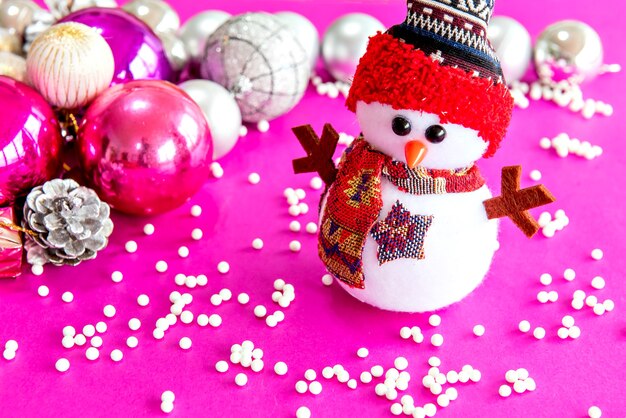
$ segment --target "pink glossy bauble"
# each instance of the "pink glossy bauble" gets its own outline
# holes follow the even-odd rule
[[[100,197],[114,208],[122,212],[138,215],[160,214],[180,206],[198,191],[209,176],[212,153],[212,138],[205,118],[201,110],[185,92],[167,81],[141,80],[111,87],[99,96],[89,107],[81,125],[78,142],[79,156],[87,184],[96,190]]]
[[[33,188],[55,177],[59,172],[61,164],[61,154],[63,142],[55,114],[50,106],[39,93],[27,85],[8,77],[0,76],[0,206],[10,205],[19,196],[27,193]]]

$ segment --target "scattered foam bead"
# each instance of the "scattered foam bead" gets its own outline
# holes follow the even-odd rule
[[[66,372],[69,370],[70,366],[70,361],[65,358],[61,358],[56,361],[55,366],[56,370],[62,373]]]
[[[508,370],[505,374],[505,380],[509,383],[515,383],[519,378],[517,370]]]
[[[547,286],[551,284],[552,282],[552,276],[548,273],[543,273],[540,277],[540,283],[543,285]]]
[[[473,332],[475,336],[480,337],[484,335],[485,331],[485,327],[482,325],[478,324],[473,327]]]
[[[190,210],[190,212],[191,216],[195,217],[199,217],[202,213],[202,209],[201,206],[197,205],[193,205]]]
[[[363,347],[362,347],[357,350],[357,356],[360,358],[364,358],[368,357],[369,353],[369,351],[367,348]]]
[[[224,173],[223,167],[218,163],[220,162],[212,162],[210,166],[211,173],[213,177],[218,179],[223,177]]]
[[[192,342],[190,338],[188,337],[182,337],[179,341],[179,347],[184,350],[187,350],[191,348],[192,344]]]
[[[404,357],[397,357],[394,361],[394,366],[396,369],[401,371],[406,369],[408,366],[408,360]]]
[[[3,352],[3,358],[8,361],[12,361],[16,356],[16,351],[13,351],[5,349]]]
[[[317,224],[313,222],[308,222],[305,228],[307,233],[312,234],[313,234],[317,233],[318,229],[318,228]]]
[[[524,393],[526,390],[526,386],[524,381],[522,380],[517,380],[517,381],[513,383],[513,390],[517,393]]]
[[[305,406],[300,406],[296,411],[296,418],[311,418],[311,412],[309,408]]]
[[[47,297],[49,295],[49,291],[50,292],[48,287],[44,285],[40,285],[42,286],[39,286],[37,292],[39,296],[43,297]]]
[[[155,230],[155,228],[153,224],[148,223],[144,225],[143,230],[144,234],[148,236],[150,236],[154,234]]]
[[[575,319],[570,315],[565,315],[562,319],[561,323],[562,323],[563,326],[567,328],[571,328],[575,323]]]
[[[278,320],[272,315],[270,315],[266,317],[266,325],[271,328],[273,328],[278,324]]]
[[[31,266],[31,273],[36,276],[40,276],[43,274],[44,270],[44,269],[43,265],[37,264]]]
[[[504,384],[499,387],[499,391],[498,392],[500,396],[504,398],[508,397],[512,394],[512,390],[510,386]]]
[[[436,406],[432,403],[427,403],[423,407],[425,415],[428,417],[433,417],[436,413]]]
[[[298,221],[295,220],[290,222],[289,227],[290,231],[295,232],[299,232],[301,229],[301,225],[299,221]]]
[[[323,182],[321,178],[316,176],[317,177],[313,177],[310,181],[310,187],[315,190],[319,190],[322,189],[323,185]]]
[[[248,179],[249,183],[255,185],[259,183],[261,179],[259,174],[255,172],[249,174]]]
[[[115,283],[120,283],[123,279],[123,274],[119,271],[114,271],[111,275],[111,280]]]
[[[220,315],[216,314],[211,314],[208,319],[208,323],[213,327],[219,327],[222,323],[222,319]]]
[[[257,129],[260,131],[258,132],[264,133],[268,132],[270,128],[270,124],[267,120],[263,119],[264,120],[260,120],[257,124]]]
[[[333,277],[329,274],[324,274],[322,277],[322,283],[326,286],[331,286],[333,282]]]
[[[134,336],[131,336],[127,338],[126,343],[129,348],[136,348],[138,345],[138,338]]]
[[[289,249],[293,252],[299,252],[301,249],[301,244],[299,241],[295,240],[294,240],[289,243]]]
[[[181,313],[180,318],[181,322],[185,324],[190,324],[192,323],[194,318],[194,314],[190,311],[186,310]]]
[[[222,261],[218,263],[217,268],[218,272],[222,274],[225,274],[229,272],[230,268],[230,267],[229,263],[225,261]]]
[[[145,294],[142,294],[137,297],[137,302],[139,306],[144,307],[148,305],[150,301],[149,297]]]
[[[164,330],[159,328],[155,328],[153,331],[153,337],[158,340],[163,339],[164,337]]]
[[[597,304],[593,306],[593,313],[599,316],[603,315],[605,313],[605,309],[603,304],[597,303]]]
[[[86,344],[86,337],[82,334],[76,334],[78,335],[74,336],[74,343],[79,346],[82,346]]]
[[[591,284],[592,287],[599,290],[604,288],[606,284],[604,278],[600,277],[601,276],[597,276],[592,279]]]
[[[228,362],[224,361],[225,360],[220,360],[215,364],[215,368],[217,372],[222,373],[224,373],[228,371],[229,367]]]
[[[246,385],[248,381],[248,378],[246,374],[242,373],[238,373],[235,377],[235,384],[240,387],[242,387]]]
[[[281,361],[278,361],[274,366],[274,371],[277,375],[282,376],[286,375],[288,371],[288,367],[286,363]]]
[[[548,292],[548,301],[553,303],[557,301],[558,299],[558,292],[553,290],[552,290]]]
[[[561,339],[565,339],[568,338],[569,334],[569,332],[568,328],[562,327],[560,327],[557,332],[557,336]]]
[[[542,177],[542,173],[538,170],[532,170],[529,175],[532,181],[540,181]]]
[[[206,327],[209,323],[209,317],[205,314],[199,314],[196,320],[198,325],[202,327]]]
[[[538,292],[537,296],[537,300],[541,303],[544,304],[548,302],[549,298],[549,293],[545,291],[541,290],[543,291]]]
[[[552,143],[550,139],[546,137],[542,138],[541,137],[539,144],[542,149],[550,149],[552,145]]]
[[[574,325],[568,331],[568,336],[573,339],[575,339],[579,338],[581,334],[581,330],[578,326]]]
[[[322,386],[320,382],[318,381],[314,381],[309,384],[309,392],[314,395],[319,395],[322,391]]]
[[[103,309],[103,312],[105,317],[110,318],[114,317],[116,314],[116,308],[112,305],[108,304],[110,305],[106,305]]]
[[[74,347],[75,343],[74,342],[74,337],[72,336],[65,336],[62,338],[62,342],[61,342],[64,348],[69,349],[73,347]]]
[[[591,406],[588,410],[588,416],[591,418],[599,418],[602,416],[602,412],[600,408],[596,406]]]
[[[295,387],[296,392],[302,394],[306,393],[308,389],[308,385],[305,381],[301,380],[300,380],[296,382]]]
[[[539,340],[544,338],[546,334],[546,332],[544,328],[540,327],[536,327],[533,332],[533,336],[537,339]]]
[[[440,316],[436,314],[431,314],[428,321],[431,326],[436,327],[440,325],[441,323],[441,318]]]
[[[450,404],[450,400],[446,394],[442,394],[437,397],[437,404],[443,408],[445,408],[449,406]]]
[[[197,241],[202,239],[203,235],[203,231],[199,228],[195,228],[192,230],[191,237],[192,239]]]
[[[202,287],[207,285],[208,281],[207,275],[201,274],[196,277],[196,279],[197,285]]]
[[[165,390],[161,395],[161,401],[164,402],[173,403],[175,400],[175,395],[172,391],[168,390]]]
[[[606,312],[610,312],[614,310],[615,306],[614,300],[608,299],[603,302],[603,306],[604,306]]]
[[[530,331],[531,327],[531,326],[528,320],[523,320],[519,322],[518,328],[519,330],[524,333]]]
[[[245,137],[248,133],[248,129],[247,126],[243,125],[240,128],[239,132],[239,136],[241,137]]]
[[[440,347],[443,344],[444,340],[443,336],[440,334],[433,334],[431,337],[431,344],[436,347]]]
[[[123,358],[123,353],[122,351],[118,349],[115,349],[111,351],[110,356],[111,360],[115,361],[113,362],[118,362],[122,360]]]
[[[74,296],[72,292],[67,291],[63,293],[61,297],[62,301],[66,303],[70,303],[74,300]]]
[[[99,321],[95,326],[97,332],[100,333],[105,333],[107,330],[107,326],[105,322],[101,321]]]
[[[264,244],[263,240],[259,238],[255,238],[252,242],[252,247],[257,250],[258,250],[262,249]]]
[[[328,366],[327,366],[322,369],[322,376],[327,379],[330,379],[335,376],[335,373],[332,367]]]
[[[173,402],[168,402],[162,401],[160,407],[162,412],[168,414],[172,412],[174,408],[174,406]]]
[[[237,297],[237,301],[242,305],[246,305],[250,300],[250,296],[246,293],[239,293]]]
[[[18,345],[17,341],[13,340],[8,340],[5,344],[5,349],[9,351],[13,351],[14,352],[18,350]]]
[[[525,380],[529,377],[529,373],[527,369],[523,368],[520,368],[516,370],[518,380]]]
[[[125,243],[125,250],[129,253],[134,253],[137,251],[138,247],[137,243],[135,241],[131,240],[130,240]]]
[[[189,256],[190,252],[189,248],[185,246],[181,246],[178,250],[178,255],[182,258],[186,258]]]
[[[88,360],[93,361],[97,360],[99,356],[99,350],[95,347],[90,347],[85,351],[85,355]]]
[[[568,268],[564,271],[563,275],[565,280],[569,281],[573,281],[575,279],[576,275],[575,271],[573,269],[569,268]]]
[[[262,305],[256,305],[254,309],[254,315],[259,318],[262,318],[266,316],[267,314],[267,309]]]
[[[168,267],[168,266],[167,262],[163,260],[159,260],[156,264],[155,267],[156,271],[160,273],[163,273],[167,271]]]
[[[601,260],[603,257],[603,252],[601,249],[597,248],[591,251],[591,257],[595,260]]]
[[[141,326],[141,321],[137,318],[131,318],[128,323],[129,328],[134,331],[137,331]]]
[[[590,295],[586,297],[585,302],[586,305],[593,308],[598,302],[598,300],[596,296],[594,295]]]
[[[400,331],[400,337],[404,339],[408,339],[411,338],[412,334],[411,328],[404,326],[406,327],[402,327]]]
[[[393,403],[390,408],[390,411],[392,415],[399,416],[403,413],[403,406],[399,403]]]

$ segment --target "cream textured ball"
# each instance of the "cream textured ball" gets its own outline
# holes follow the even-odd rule
[[[73,109],[86,105],[110,85],[114,74],[114,59],[111,49],[105,40],[94,29],[79,23],[69,22],[55,25],[51,27],[36,38],[32,45],[27,58],[27,73],[31,83],[46,99],[50,104],[63,109]]]

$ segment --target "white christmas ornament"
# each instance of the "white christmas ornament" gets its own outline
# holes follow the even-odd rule
[[[49,103],[63,109],[73,109],[86,105],[109,86],[113,77],[114,69],[114,59],[111,49],[105,40],[92,28],[82,24],[73,22],[68,22],[55,25],[37,37],[31,46],[27,59],[27,72],[30,83],[44,96]]]
[[[521,166],[507,167],[502,170],[501,196],[493,198],[475,162],[495,153],[506,132],[512,112],[513,100],[503,82],[500,64],[486,37],[476,36],[475,24],[486,29],[493,5],[485,2],[468,12],[459,2],[458,7],[427,0],[409,0],[407,21],[372,37],[355,73],[347,102],[348,109],[355,111],[362,133],[344,153],[341,164],[336,169],[332,157],[340,135],[326,124],[320,139],[309,125],[293,128],[308,156],[292,161],[295,173],[316,171],[328,187],[321,205],[319,228],[319,254],[327,269],[347,292],[359,300],[386,310],[409,312],[433,311],[460,301],[477,288],[488,272],[493,255],[498,248],[498,218],[509,217],[530,238],[540,227],[527,210],[553,201],[551,194],[542,185],[520,190]],[[452,24],[443,17],[454,7],[455,31],[438,32],[443,41],[434,42],[428,33]],[[442,334],[434,334],[430,341],[436,348],[443,344]]]

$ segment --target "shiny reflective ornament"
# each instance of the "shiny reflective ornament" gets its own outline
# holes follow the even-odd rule
[[[78,142],[79,158],[88,186],[94,189],[103,200],[119,211],[137,215],[149,215],[163,213],[183,204],[200,189],[209,175],[213,149],[210,131],[201,109],[184,91],[167,82],[152,80],[141,80],[115,86],[102,93],[88,108],[80,128]]]
[[[88,8],[95,7],[114,8],[118,7],[116,0],[43,0],[52,14],[57,20],[62,18],[76,11]]]
[[[91,27],[75,22],[69,22],[54,25],[34,40],[27,58],[27,71],[30,82],[46,99],[51,105],[64,109],[75,109],[86,105],[109,86],[113,77],[115,63],[111,49],[105,40]]]
[[[11,78],[0,76],[0,145],[0,206],[5,206],[13,203],[16,197],[27,194],[31,188],[35,187],[56,176],[59,172],[61,161],[62,140],[54,111],[41,95],[30,87]]]
[[[352,13],[343,16],[333,22],[325,32],[322,43],[322,55],[326,68],[335,79],[342,82],[350,84],[355,72],[360,59],[364,55],[370,36],[375,35],[379,31],[384,32],[385,28],[383,24],[372,16],[361,13]]]
[[[42,9],[37,4],[30,0],[7,0],[0,3],[0,27],[8,29],[19,36],[22,36],[26,27],[31,23],[36,13]]]
[[[275,16],[264,13],[247,13],[230,19],[216,30],[207,41],[205,54],[201,66],[202,77],[219,83],[233,93],[241,111],[243,120],[247,122],[257,122],[261,120],[271,120],[291,110],[301,99],[307,86],[310,73],[309,60],[303,47],[299,44],[290,30]]]
[[[177,13],[166,1],[160,0],[134,0],[122,6],[124,10],[130,13],[138,18],[148,25],[152,30],[158,33],[174,32],[178,30],[180,25],[180,19]]]
[[[0,27],[0,52],[8,52],[16,54],[20,54],[22,46],[22,39],[17,35],[13,32],[8,29]]]
[[[213,160],[219,159],[230,152],[237,142],[242,124],[242,117],[238,106],[231,93],[220,85],[214,82],[206,80],[189,80],[179,85],[179,87],[189,94],[202,110],[207,120],[212,135],[214,148],[213,153]]]
[[[319,57],[320,41],[318,31],[311,21],[305,17],[297,13],[291,12],[280,12],[275,14],[294,34],[299,43],[303,46],[309,58],[310,67],[314,68]]]
[[[177,72],[182,70],[186,65],[188,61],[188,54],[184,44],[180,38],[173,32],[166,32],[160,33],[158,35],[162,42],[168,60],[173,70]]]
[[[603,48],[601,40],[597,32],[588,25],[582,22],[573,20],[567,20],[555,23],[547,27],[539,36],[536,42],[534,56],[536,70],[541,79],[556,81],[567,80],[577,83],[592,79],[602,71],[603,59]]]
[[[184,43],[191,60],[197,62],[202,58],[207,40],[214,31],[232,16],[228,13],[216,10],[209,10],[195,15],[188,20],[181,28],[179,32],[180,38]]]
[[[26,65],[26,61],[23,57],[13,54],[9,52],[0,52],[0,76],[6,76],[22,82],[27,82]]]
[[[532,58],[532,45],[531,36],[524,26],[517,21],[511,18],[502,16],[496,16],[491,19],[487,32],[488,38],[492,45],[500,61],[505,79],[507,83],[518,81],[526,74]]]
[[[115,70],[112,85],[140,79],[154,79],[171,80],[173,73],[171,66],[167,58],[161,41],[147,25],[128,13],[120,9],[102,8],[89,8],[74,13],[64,18],[61,22],[78,22],[97,29],[97,30],[110,46],[113,53],[115,64]]]

